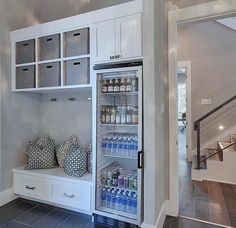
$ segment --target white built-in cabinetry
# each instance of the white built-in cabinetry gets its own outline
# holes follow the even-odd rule
[[[94,51],[93,56],[94,54],[94,62],[98,63],[114,61],[121,60],[127,60],[131,59],[136,58],[136,59],[141,58],[142,54],[141,46],[141,14],[132,15],[102,22],[97,23],[92,26],[92,36],[94,37],[93,41]]]
[[[92,134],[93,142],[93,170],[95,170],[96,164],[96,118],[97,114],[96,109],[96,75],[93,70],[93,66],[98,63],[122,61],[140,60],[142,56],[141,34],[142,0],[136,0],[130,2],[75,16],[11,32],[12,66],[12,92],[18,92],[41,93],[76,92],[74,93],[89,91],[92,95],[93,108],[92,113],[93,130]],[[20,196],[55,204],[90,214],[95,210],[96,174],[91,175],[87,174],[81,178],[72,178],[66,175],[61,168],[46,170],[25,170],[21,167],[13,170],[13,187],[14,193]],[[74,77],[78,79],[74,81]],[[79,77],[83,75],[82,79]]]

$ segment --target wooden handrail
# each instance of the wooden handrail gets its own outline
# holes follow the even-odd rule
[[[199,161],[201,162],[205,161],[210,158],[219,153],[224,151],[226,149],[236,144],[236,142],[235,142],[233,143],[232,143],[229,145],[221,149],[216,152],[201,160]]]
[[[216,112],[217,111],[224,107],[225,106],[230,103],[234,100],[236,99],[236,95],[232,97],[231,98],[224,102],[220,105],[215,108],[204,115],[200,118],[195,121],[194,124],[194,130],[197,130],[197,126],[200,122]]]
[[[194,124],[194,130],[197,131],[197,169],[201,169],[200,164],[202,161],[200,160],[201,156],[200,151],[200,146],[201,148],[200,141],[201,141],[200,138],[200,125],[201,121],[205,119],[219,110],[236,99],[236,95],[234,95],[234,96],[224,102],[220,105],[215,108],[204,115],[200,118],[195,121]],[[210,156],[211,157],[220,152],[224,150],[221,150]],[[206,160],[210,157],[206,157],[208,158],[203,159],[204,162]],[[226,148],[228,148],[227,146]]]

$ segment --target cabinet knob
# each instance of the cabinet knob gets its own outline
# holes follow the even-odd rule
[[[114,59],[116,57],[114,56],[110,56],[110,59]]]
[[[116,59],[121,57],[121,55],[115,55],[115,57]]]

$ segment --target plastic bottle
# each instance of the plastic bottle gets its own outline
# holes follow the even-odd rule
[[[102,153],[106,154],[107,141],[107,137],[104,137],[102,140]]]
[[[119,156],[120,156],[120,151],[122,151],[122,138],[119,136],[118,135],[117,142],[117,146],[116,155]]]
[[[126,213],[127,211],[127,203],[128,201],[127,196],[125,192],[123,192],[122,199],[122,211]]]
[[[111,197],[111,209],[115,209],[116,199],[116,194],[115,190],[112,190]]]
[[[101,206],[104,207],[106,206],[106,190],[107,189],[103,188],[101,194]]]
[[[116,195],[116,199],[115,208],[117,211],[121,211],[122,207],[121,209],[122,205],[122,197],[120,189]]]
[[[111,207],[111,190],[112,189],[108,188],[106,194],[106,207],[109,208]]]
[[[111,137],[107,137],[107,141],[106,154],[110,155],[111,154],[112,146],[112,138]]]
[[[129,192],[127,199],[127,213],[132,214],[133,210],[133,198],[131,192]]]
[[[137,193],[133,194],[133,214],[136,215],[137,213],[137,194],[135,194]]]
[[[133,137],[128,137],[128,143],[127,141],[128,151],[127,156],[130,157],[132,157],[133,151]]]
[[[113,155],[117,155],[117,154],[118,140],[116,136],[114,136],[112,142],[112,149],[111,154]]]
[[[129,137],[125,136],[123,138],[123,145],[122,156],[127,156],[128,155],[127,151],[128,153],[128,138]]]
[[[119,141],[118,154],[120,156],[124,155],[123,154],[123,148],[124,140],[122,136],[121,136]]]

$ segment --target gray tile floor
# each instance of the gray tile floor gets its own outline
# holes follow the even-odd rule
[[[0,227],[9,228],[23,228],[27,227],[42,228],[56,228],[54,227],[63,228],[70,228],[74,227],[83,228],[87,228],[102,227],[94,225],[91,221],[91,216],[78,213],[63,209],[54,207],[49,205],[39,203],[22,199],[19,198],[1,207],[0,208]]]

